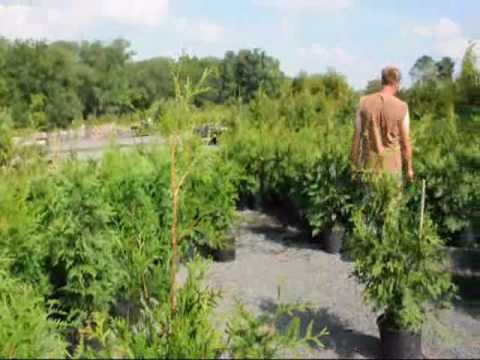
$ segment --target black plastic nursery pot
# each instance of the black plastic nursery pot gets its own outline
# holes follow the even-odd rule
[[[239,195],[237,203],[237,208],[241,210],[250,209],[252,209],[254,206],[254,195],[247,193],[241,192]]]
[[[453,282],[457,287],[457,293],[462,301],[472,302],[476,302],[480,297],[480,277],[476,276],[467,275],[459,274],[455,274],[451,277]]]
[[[335,227],[322,233],[323,248],[327,253],[332,254],[339,254],[342,248],[345,233],[345,229],[342,227]]]
[[[377,323],[380,334],[381,358],[386,359],[424,359],[422,349],[421,332],[417,333],[406,330],[400,330],[394,327],[390,321],[384,315],[378,316]]]
[[[470,224],[460,231],[453,234],[450,243],[451,246],[461,248],[473,248],[476,244],[480,244],[480,232],[477,226]]]
[[[480,249],[447,247],[446,249],[449,260],[447,271],[451,273],[453,282],[457,287],[457,293],[463,301],[475,301],[480,298]]]
[[[451,262],[452,272],[455,274],[459,274],[463,275],[480,277],[480,249],[464,248],[447,247],[446,250],[449,256]]]
[[[212,257],[214,261],[219,262],[230,262],[235,260],[236,256],[236,251],[235,238],[232,234],[227,240],[226,243],[227,243],[225,247],[221,249],[214,249],[207,246],[203,246],[199,249],[201,254],[206,257]]]
[[[253,210],[260,210],[262,207],[262,201],[261,197],[258,193],[256,194],[246,193],[242,193],[239,195],[239,199],[237,203],[237,207],[242,210],[248,209]]]
[[[224,249],[216,249],[212,251],[212,256],[215,262],[230,262],[235,260],[236,256],[236,250],[234,244],[233,247],[229,247]]]

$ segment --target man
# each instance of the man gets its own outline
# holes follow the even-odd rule
[[[403,177],[402,162],[405,166],[407,180],[413,180],[414,174],[412,163],[412,151],[409,133],[409,114],[408,105],[395,96],[399,89],[401,78],[400,71],[394,67],[386,67],[382,72],[382,91],[361,98],[355,121],[355,129],[352,147],[352,160],[354,169],[379,174],[388,174],[393,176],[401,183]]]

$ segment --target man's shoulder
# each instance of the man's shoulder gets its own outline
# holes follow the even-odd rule
[[[370,94],[361,96],[359,102],[361,108],[364,104],[367,104],[376,99],[376,98],[378,94],[374,93],[375,94]]]
[[[408,104],[395,96],[386,96],[388,97],[383,96],[379,93],[375,93],[373,94],[365,95],[360,98],[359,104],[359,108],[360,112],[369,112],[382,106],[386,106],[392,109],[398,109],[395,111],[408,112]]]
[[[360,98],[359,105],[360,110],[369,111],[378,107],[381,106],[382,100],[382,99],[379,93],[375,93],[371,94],[365,95]]]
[[[361,103],[370,99],[372,99],[376,97],[377,95],[378,97],[378,93],[371,93],[373,94],[362,95],[360,98],[360,103]]]
[[[374,101],[381,101],[381,97],[382,97],[380,93],[371,93],[373,94],[364,95],[360,97],[360,104],[369,102]],[[389,96],[387,97],[383,96],[384,99],[389,99],[386,101],[390,101],[395,103],[396,104],[404,106],[408,106],[407,103],[396,96]]]
[[[397,106],[402,107],[400,108],[408,109],[408,104],[406,102],[395,96],[392,96],[391,99]]]

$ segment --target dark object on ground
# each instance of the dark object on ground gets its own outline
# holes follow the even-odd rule
[[[447,247],[446,249],[450,259],[450,267],[449,271],[455,275],[469,277],[475,277],[480,279],[480,249],[465,248]]]
[[[244,210],[248,209],[253,210],[261,210],[263,206],[263,203],[260,194],[240,193],[239,198],[237,202],[237,206],[240,210]]]
[[[149,118],[141,121],[139,125],[133,125],[129,128],[133,131],[135,135],[139,137],[144,136],[148,136],[152,130],[153,128],[152,124],[152,120]]]
[[[457,293],[461,300],[469,302],[474,301],[478,301],[480,298],[480,277],[460,275],[455,274],[451,277],[453,282],[457,287]]]
[[[457,293],[460,299],[464,301],[477,301],[480,297],[480,249],[462,248],[448,247],[446,248],[450,261],[449,266],[447,270],[452,274],[452,281],[457,287]]]
[[[214,249],[210,247],[205,245],[198,248],[200,254],[205,257],[212,257],[214,261],[219,262],[230,262],[235,260],[236,256],[236,250],[235,237],[232,235],[227,239],[227,243],[225,247],[221,249]]]
[[[98,339],[89,337],[87,334],[81,335],[81,331],[74,327],[68,327],[65,331],[65,338],[67,342],[67,352],[73,356],[78,349],[83,337],[83,344],[85,348],[88,348],[96,352],[102,351],[102,344]]]
[[[479,227],[480,221],[476,220],[471,224],[467,226],[462,230],[457,232],[452,235],[450,240],[447,244],[453,247],[466,248],[476,248],[476,247],[480,248],[480,231]]]
[[[213,250],[212,253],[213,259],[217,262],[230,262],[235,260],[236,256],[236,250],[234,246],[233,248],[229,248],[217,250]]]
[[[385,359],[423,359],[425,358],[422,353],[421,338],[421,333],[416,333],[409,331],[396,329],[384,315],[381,315],[377,320],[377,324],[379,328],[380,336],[381,356]]]
[[[326,252],[330,254],[339,254],[342,248],[343,241],[345,233],[345,228],[337,226],[332,229],[326,231],[322,233],[321,237],[323,242],[323,247]]]
[[[207,124],[196,127],[193,131],[202,138],[209,145],[217,145],[218,141],[218,136],[219,136],[223,133],[229,129],[225,127],[213,124]]]

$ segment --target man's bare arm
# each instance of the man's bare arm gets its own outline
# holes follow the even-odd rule
[[[414,175],[412,157],[412,148],[410,138],[410,121],[409,112],[407,111],[406,115],[400,126],[400,139],[402,154],[402,159],[406,166],[407,176],[408,180],[412,180]]]

